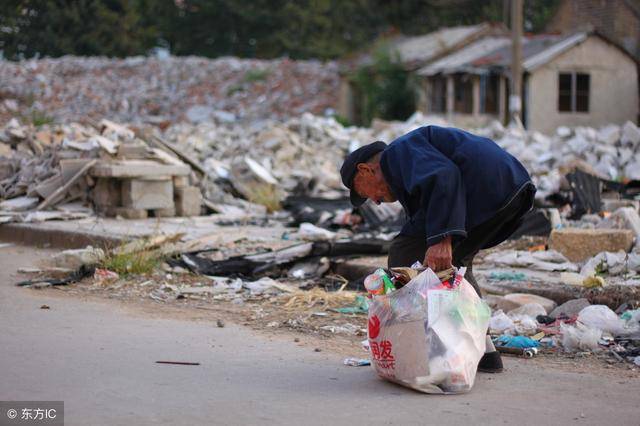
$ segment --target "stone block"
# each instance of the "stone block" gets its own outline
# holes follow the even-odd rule
[[[197,216],[201,214],[202,196],[199,188],[192,186],[185,186],[187,187],[175,188],[175,200],[176,212],[178,216]]]
[[[551,312],[557,305],[555,301],[544,297],[532,294],[522,293],[512,293],[504,296],[504,298],[510,301],[514,302],[520,306],[528,304],[536,303],[540,305],[544,308],[547,313]]]
[[[174,201],[173,184],[171,180],[153,180],[131,179],[126,179],[122,181],[122,205],[128,208],[150,210],[161,209],[174,207]]]
[[[96,184],[92,190],[91,195],[93,201],[99,212],[105,212],[112,208],[121,206],[121,181],[114,179],[102,178],[98,178]]]
[[[155,209],[151,211],[152,215],[155,217],[175,217],[176,215],[176,209],[174,205],[173,207],[161,209]]]
[[[126,219],[145,219],[149,216],[147,210],[136,209],[132,208],[124,207],[119,207],[115,209],[115,215],[120,216]]]
[[[590,302],[585,298],[576,299],[570,300],[564,303],[553,310],[549,315],[556,318],[562,314],[570,318],[578,315],[581,310],[588,306],[590,306]]]
[[[188,186],[189,186],[189,178],[186,176],[174,176],[173,179],[174,188],[182,188]]]
[[[146,145],[140,144],[123,144],[119,146],[117,155],[119,159],[136,159],[141,160],[150,158],[149,149]]]
[[[562,228],[564,229],[553,230],[550,237],[549,247],[561,253],[566,257],[573,262],[579,262],[587,260],[599,253],[605,251],[616,252],[621,250],[628,252],[633,244],[634,236],[633,231],[624,229],[594,229]]]

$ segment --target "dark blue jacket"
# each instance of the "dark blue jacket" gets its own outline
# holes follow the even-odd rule
[[[393,141],[381,154],[381,169],[392,191],[405,209],[410,219],[402,230],[402,234],[426,236],[428,246],[438,243],[448,235],[464,238],[469,230],[491,218],[520,190],[531,183],[529,174],[519,161],[488,138],[480,137],[458,129],[433,126],[426,126],[415,130]]]

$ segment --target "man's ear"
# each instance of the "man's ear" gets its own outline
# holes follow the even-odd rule
[[[357,165],[357,169],[359,172],[363,172],[363,173],[365,176],[373,174],[373,169],[370,164],[366,163],[360,163],[358,164]]]

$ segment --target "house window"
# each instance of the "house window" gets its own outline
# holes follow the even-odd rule
[[[589,112],[589,104],[590,78],[589,74],[579,73],[559,73],[558,109],[561,112]]]

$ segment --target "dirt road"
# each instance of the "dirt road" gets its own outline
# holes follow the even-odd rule
[[[383,424],[494,425],[498,424],[539,425],[571,424],[602,425],[613,421],[617,425],[638,425],[639,380],[604,372],[582,374],[523,360],[507,360],[507,372],[499,375],[479,375],[472,393],[456,396],[432,396],[424,395],[378,380],[370,369],[342,366],[342,357],[328,349],[314,352],[323,343],[306,340],[297,344],[290,335],[266,336],[232,324],[220,329],[208,321],[191,321],[147,313],[113,301],[87,301],[63,295],[14,287],[17,269],[52,253],[46,250],[15,246],[0,249],[0,363],[1,367],[0,400],[64,400],[66,425],[221,424],[306,424]],[[198,361],[200,366],[156,365],[157,360]]]

